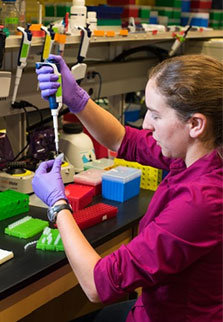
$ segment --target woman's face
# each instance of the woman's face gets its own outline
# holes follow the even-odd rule
[[[153,136],[159,146],[161,147],[163,155],[170,158],[181,158],[185,160],[188,149],[190,144],[189,127],[189,123],[181,121],[177,115],[174,109],[168,106],[165,101],[165,97],[161,95],[159,91],[156,86],[155,82],[152,78],[147,84],[146,89],[146,104],[148,109],[143,122],[143,128],[153,131]]]

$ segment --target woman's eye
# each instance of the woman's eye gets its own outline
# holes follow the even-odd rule
[[[156,115],[152,115],[152,118],[155,120],[159,119],[158,118],[158,116]]]

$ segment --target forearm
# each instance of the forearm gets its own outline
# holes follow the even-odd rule
[[[91,302],[100,302],[97,292],[94,280],[94,268],[100,257],[88,242],[77,225],[72,215],[69,210],[63,210],[58,213],[57,219],[57,226],[59,230],[63,243],[67,257],[72,268],[83,290]],[[57,204],[62,202],[58,202]]]
[[[80,112],[76,114],[76,115],[92,136],[100,143],[110,149],[114,151],[118,150],[125,134],[125,128],[113,115],[96,104],[93,100],[89,99],[89,100],[85,108]]]

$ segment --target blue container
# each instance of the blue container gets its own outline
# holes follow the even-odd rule
[[[106,199],[123,202],[139,194],[140,188],[141,170],[129,167],[118,166],[117,167],[105,172],[102,176],[102,197]]]
[[[181,5],[181,11],[184,12],[190,12],[190,0],[182,0]]]
[[[185,13],[181,13],[181,26],[185,26],[188,25],[189,21],[189,13],[183,12]]]
[[[183,12],[181,15],[181,25],[184,26],[189,24],[190,22],[190,25],[195,26],[204,27],[208,27],[209,19],[209,14],[207,13],[191,13]],[[190,19],[191,17],[191,21]]]
[[[208,19],[205,19],[201,17],[193,17],[191,21],[191,25],[193,26],[208,27]]]
[[[128,122],[133,122],[139,119],[140,117],[140,111],[139,109],[137,110],[132,110],[126,111],[124,112],[125,118],[125,123]]]
[[[98,6],[87,6],[87,11],[95,11],[97,14],[97,18],[100,19],[120,19],[121,15],[123,11],[123,7],[110,6],[106,5],[100,5]]]
[[[158,24],[158,17],[152,16],[154,17],[150,17],[149,20],[149,24]]]

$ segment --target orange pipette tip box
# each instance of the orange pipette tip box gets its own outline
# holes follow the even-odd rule
[[[115,37],[115,32],[113,31],[107,31],[106,34],[107,37]]]
[[[66,42],[66,35],[62,34],[60,34],[56,33],[55,36],[54,40],[56,41],[54,42],[57,42],[61,44],[65,44]]]
[[[103,37],[105,34],[106,33],[102,30],[94,30],[93,33],[94,36],[99,37]]]
[[[120,35],[123,36],[128,36],[128,30],[126,29],[121,29],[119,32]]]

